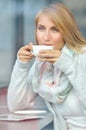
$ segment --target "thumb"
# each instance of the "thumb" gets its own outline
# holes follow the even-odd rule
[[[29,44],[30,49],[32,50],[32,47],[33,43],[31,41]]]

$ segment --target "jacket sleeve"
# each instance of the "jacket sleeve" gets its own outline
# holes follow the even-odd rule
[[[73,87],[73,88],[75,91],[78,97],[85,107],[86,109],[86,53],[80,54],[76,54],[72,56],[71,56],[64,52],[63,51],[60,57],[54,64],[54,66],[57,66],[59,70],[60,69],[62,72],[66,73],[65,74],[68,78]]]
[[[12,73],[11,79],[10,82],[8,89],[7,98],[8,107],[10,111],[16,111],[14,110],[24,109],[30,106],[35,102],[33,102],[34,98],[38,95],[34,93],[32,89],[31,80],[31,76],[32,78],[31,73],[29,76],[28,74],[30,73],[31,63],[28,62],[26,63],[19,61],[19,59],[17,59],[14,66]]]
[[[76,87],[82,85],[84,85],[85,81],[83,80],[86,80],[86,54],[82,54],[78,55],[80,54],[74,56],[70,56],[67,54],[63,52],[60,57],[54,64],[54,66],[58,66],[56,67],[61,70],[61,71],[65,73],[68,78],[73,86]]]

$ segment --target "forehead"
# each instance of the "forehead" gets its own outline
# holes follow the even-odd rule
[[[44,14],[41,14],[38,19],[38,23],[37,24],[49,25],[54,26],[55,26],[55,25],[52,19],[48,16]]]

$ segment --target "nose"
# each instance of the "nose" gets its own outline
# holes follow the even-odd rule
[[[44,34],[44,40],[46,41],[50,41],[51,38],[50,31],[46,30]]]

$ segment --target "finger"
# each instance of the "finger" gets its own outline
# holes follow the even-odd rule
[[[48,53],[45,53],[38,55],[38,57],[43,58],[50,58],[59,57],[57,55],[53,54],[48,54],[50,53],[46,54]]]
[[[29,51],[32,50],[32,44],[34,43],[31,42],[25,46],[24,45],[24,49]]]
[[[34,56],[32,55],[21,55],[18,57],[25,58],[30,58]]]
[[[50,57],[46,58],[45,57],[43,58],[37,57],[37,60],[44,61],[50,61],[48,62],[57,60],[57,58],[48,58]]]
[[[22,56],[21,56],[18,58],[22,61],[28,61],[32,59],[32,57]]]
[[[41,51],[38,56],[41,57],[51,58],[55,58],[56,56],[56,58],[60,56],[60,51],[58,50],[54,51],[56,50],[52,51],[54,50],[50,51]]]
[[[33,43],[31,42],[30,41],[29,45],[32,50],[32,47]]]
[[[27,62],[31,60],[29,59],[25,58],[27,59],[24,58],[20,59],[22,58],[18,58],[23,62]]]
[[[21,55],[28,56],[32,56],[32,53],[30,51],[22,50],[18,52],[19,57]]]

